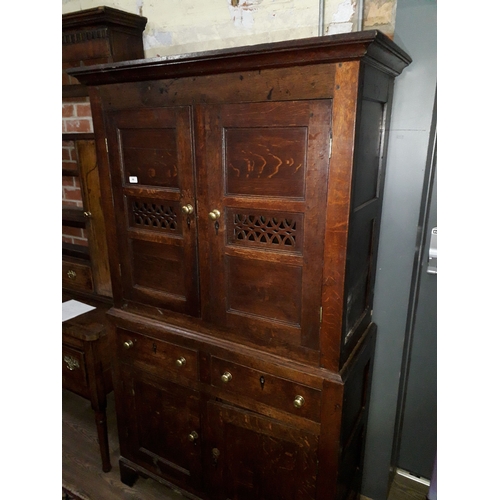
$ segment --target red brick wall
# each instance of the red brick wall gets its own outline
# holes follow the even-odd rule
[[[93,128],[90,105],[88,98],[76,98],[69,100],[63,100],[62,107],[62,133],[93,133]],[[66,170],[75,170],[75,177],[64,175],[62,178],[62,201],[63,207],[83,207],[79,178],[77,176],[77,165],[76,150],[73,141],[63,141],[62,146],[62,168]],[[88,242],[85,229],[62,226],[62,241],[68,243],[83,245],[87,246]]]
[[[89,133],[93,132],[93,128],[90,105],[88,98],[74,98],[74,99],[63,101],[62,108],[62,133]]]

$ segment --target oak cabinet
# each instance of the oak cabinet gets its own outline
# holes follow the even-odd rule
[[[115,306],[108,313],[114,345],[114,377],[120,438],[122,480],[131,485],[139,472],[182,488],[191,497],[211,499],[350,499],[359,497],[376,328],[371,319],[387,137],[394,79],[411,59],[383,34],[373,31],[76,69],[69,72],[88,86],[94,117]]]

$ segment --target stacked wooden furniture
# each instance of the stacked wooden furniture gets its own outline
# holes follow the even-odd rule
[[[359,496],[376,327],[371,320],[386,142],[394,79],[411,59],[382,33],[371,31],[77,69],[70,73],[88,86],[93,110],[111,264],[114,305],[108,314],[112,327],[115,390],[121,453],[121,480],[131,485],[139,473],[182,488],[190,497],[213,499],[351,499]]]
[[[72,299],[83,301],[97,309],[62,324],[62,377],[63,387],[89,399],[95,413],[103,470],[108,472],[111,468],[107,436],[106,413],[106,396],[112,389],[109,337],[105,327],[105,313],[111,305],[111,282],[100,190],[94,134],[63,134],[63,141],[74,143],[77,161],[75,169],[63,169],[62,176],[78,177],[81,188],[83,208],[62,208],[62,225],[86,229],[88,245],[62,243],[62,274],[63,302]],[[104,62],[120,61],[144,57],[142,33],[146,23],[146,18],[106,7],[101,7],[62,15],[62,51],[63,81],[62,94],[63,100],[86,97],[88,93],[86,87],[66,73],[66,69]]]

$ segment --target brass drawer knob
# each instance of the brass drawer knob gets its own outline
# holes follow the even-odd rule
[[[183,206],[182,206],[181,210],[185,215],[189,215],[193,213],[194,211],[193,205],[187,204]]]
[[[75,279],[77,275],[77,273],[73,270],[69,270],[67,273],[67,277],[70,279]]]
[[[219,219],[221,214],[219,210],[215,209],[209,213],[209,218],[214,221],[218,219]]]
[[[186,365],[186,359],[183,357],[181,357],[176,360],[176,364],[178,367],[182,367]]]
[[[230,372],[226,372],[221,376],[221,380],[225,383],[227,383],[232,380],[232,374]]]
[[[295,398],[294,403],[295,408],[300,408],[304,406],[305,401],[303,397],[299,395],[298,394]]]
[[[90,211],[84,211],[83,214],[86,219],[87,217],[87,219],[92,217],[92,215]]]
[[[197,440],[198,438],[199,437],[197,432],[196,431],[192,431],[189,435],[188,437],[189,441],[193,442]]]
[[[128,340],[123,343],[125,344],[123,344],[126,349],[128,349],[132,348],[134,344],[132,340]]]

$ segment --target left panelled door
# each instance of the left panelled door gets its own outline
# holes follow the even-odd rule
[[[111,163],[111,171],[117,228],[118,258],[120,263],[123,300],[141,303],[195,316],[199,316],[199,290],[197,260],[197,234],[191,110],[188,106],[168,108],[122,110],[113,114],[109,122],[108,145]]]
[[[167,480],[174,480],[187,489],[199,487],[201,483],[200,412],[200,397],[197,391],[174,383],[164,378],[157,377],[125,365],[120,365],[120,404],[116,407],[122,434],[120,445],[121,455]]]

